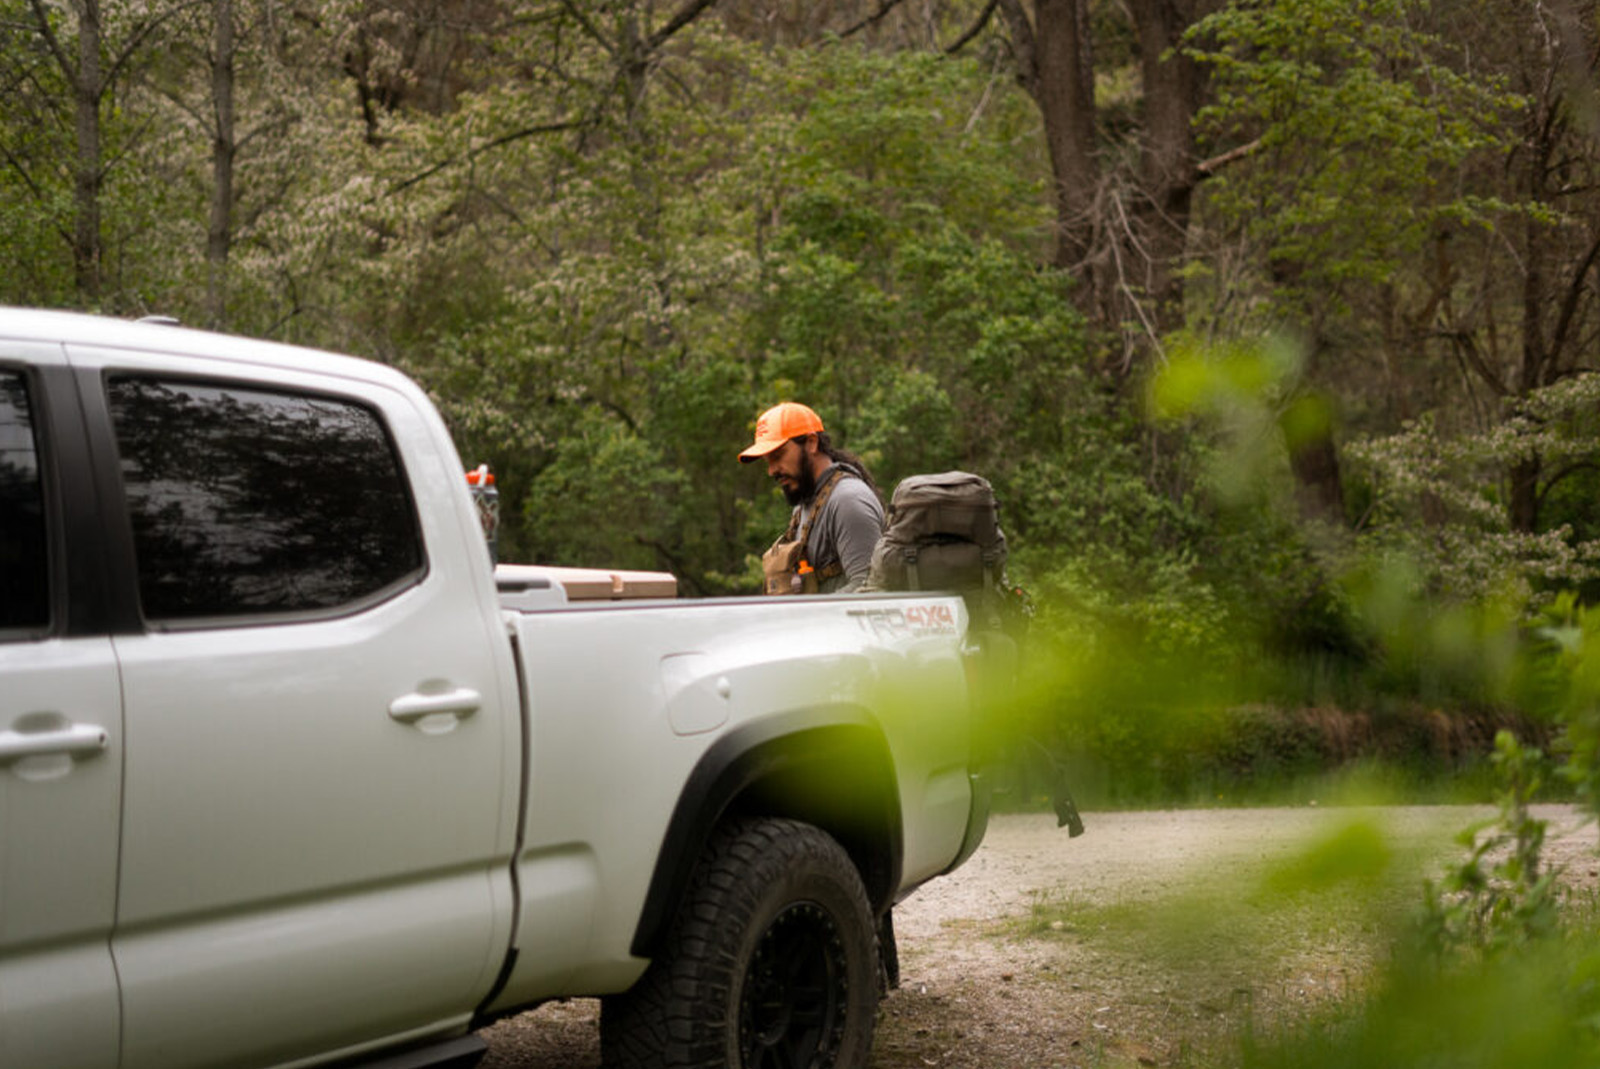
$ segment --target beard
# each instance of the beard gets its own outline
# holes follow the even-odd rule
[[[808,463],[802,458],[794,487],[790,488],[780,484],[787,502],[792,507],[801,505],[812,497],[816,488],[816,481]]]

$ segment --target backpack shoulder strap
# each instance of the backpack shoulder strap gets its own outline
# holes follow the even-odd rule
[[[802,546],[806,544],[811,529],[829,498],[846,471],[843,467],[836,466],[826,478],[814,496],[809,514],[803,527],[800,531],[797,540]],[[791,517],[791,528],[796,518]]]

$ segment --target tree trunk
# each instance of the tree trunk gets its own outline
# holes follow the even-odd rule
[[[1076,297],[1080,309],[1098,325],[1115,331],[1134,321],[1144,336],[1156,336],[1182,324],[1182,283],[1178,269],[1187,244],[1192,196],[1197,176],[1191,121],[1202,100],[1204,80],[1198,65],[1174,50],[1208,0],[1129,0],[1128,9],[1140,42],[1144,96],[1142,154],[1137,175],[1129,174],[1119,188],[1111,188],[1097,152],[1093,62],[1088,0],[1036,0],[1031,20],[1021,0],[998,0],[1008,25],[1021,81],[1039,108],[1055,185],[1056,241],[1053,262],[1081,281]]]
[[[1331,433],[1323,432],[1289,438],[1288,450],[1291,468],[1296,479],[1296,497],[1302,516],[1340,525],[1345,523],[1345,506],[1338,452]]]
[[[226,324],[227,274],[231,240],[231,225],[235,152],[234,73],[235,50],[232,0],[215,0],[213,33],[212,90],[214,110],[213,179],[206,257],[207,261],[206,315],[211,329],[222,329]]]
[[[1177,272],[1187,245],[1192,197],[1197,179],[1192,120],[1202,101],[1204,76],[1197,64],[1176,50],[1186,29],[1200,16],[1198,0],[1130,0],[1129,6],[1139,36],[1145,120],[1139,199],[1135,206],[1135,230],[1130,250],[1142,276],[1139,280],[1150,310],[1151,324],[1160,333],[1180,326],[1183,320],[1181,275]]]
[[[1036,87],[1034,95],[1040,109],[1056,188],[1057,234],[1055,264],[1093,280],[1089,258],[1094,244],[1095,206],[1099,182],[1094,130],[1093,67],[1086,0],[1038,0],[1036,7]]]
[[[1538,519],[1540,461],[1536,456],[1514,464],[1509,471],[1510,487],[1508,506],[1508,518],[1511,530],[1521,532],[1532,532],[1537,529]]]
[[[73,248],[77,291],[87,306],[98,305],[102,292],[102,248],[100,230],[101,153],[99,104],[103,91],[101,61],[101,26],[99,0],[81,0],[76,75],[73,79],[77,154],[74,176],[75,222]]]
[[[1548,241],[1536,220],[1526,219],[1523,224],[1523,273],[1520,361],[1515,380],[1515,399],[1522,399],[1547,383],[1547,373],[1551,360],[1544,324],[1545,310],[1550,298],[1547,276]],[[1511,530],[1531,533],[1537,529],[1538,518],[1540,457],[1533,455],[1514,462],[1509,471],[1509,493],[1507,517]],[[1547,163],[1554,149],[1546,134],[1550,126],[1544,125],[1539,128],[1547,137],[1535,141],[1537,149],[1529,163],[1529,185],[1534,200],[1545,203],[1549,200],[1545,179]]]
[[[1039,108],[1054,184],[1056,235],[1053,263],[1079,277],[1078,302],[1085,314],[1095,314],[1095,280],[1090,262],[1095,243],[1099,170],[1095,149],[1092,51],[1086,0],[1037,0],[1032,18],[1019,0],[999,0],[999,8],[1008,25],[1019,80]]]

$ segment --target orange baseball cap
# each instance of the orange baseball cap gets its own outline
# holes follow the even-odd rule
[[[813,433],[823,433],[824,427],[819,416],[808,406],[795,402],[783,402],[762,413],[756,423],[754,443],[739,454],[740,461],[747,463],[762,457],[779,448],[790,439]]]

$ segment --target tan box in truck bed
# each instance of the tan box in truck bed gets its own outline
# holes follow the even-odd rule
[[[676,578],[669,573],[659,572],[529,565],[501,564],[495,568],[496,583],[503,595],[546,582],[558,585],[564,590],[568,601],[613,600],[644,598],[672,598],[677,596]]]

